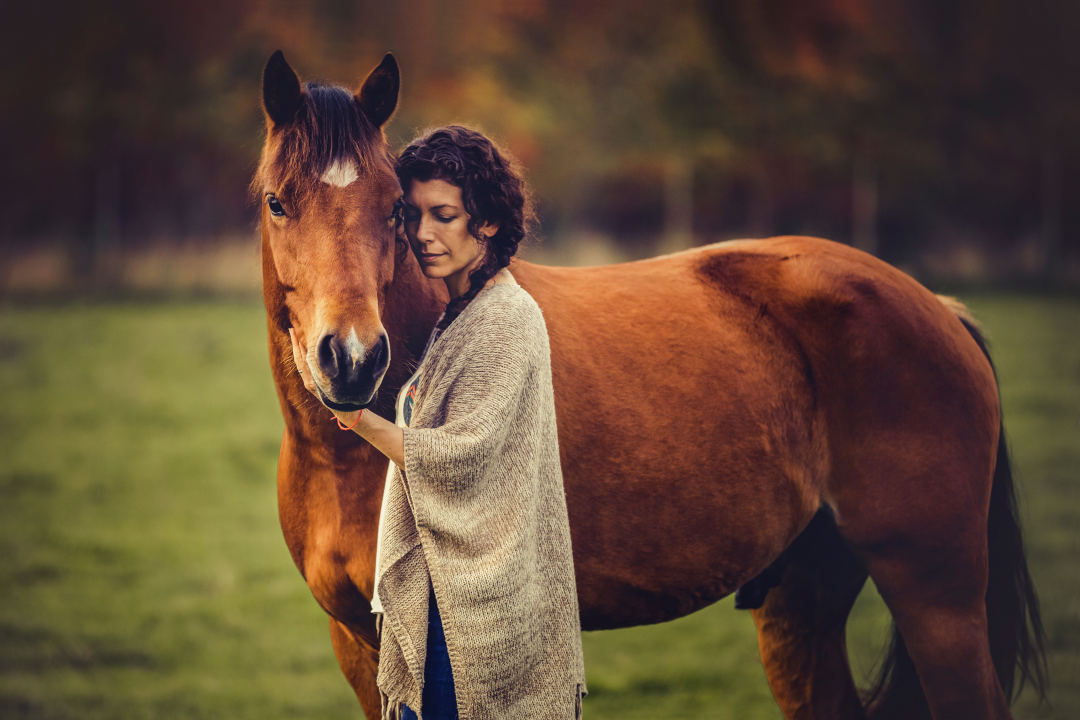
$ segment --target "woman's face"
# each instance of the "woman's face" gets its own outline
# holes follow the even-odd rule
[[[458,186],[440,179],[413,181],[406,192],[404,209],[405,233],[426,277],[445,279],[453,297],[462,294],[468,289],[468,273],[480,263],[484,253],[482,246],[468,230],[469,214],[465,211],[461,190]],[[495,229],[485,224],[479,231],[486,237],[493,236]]]

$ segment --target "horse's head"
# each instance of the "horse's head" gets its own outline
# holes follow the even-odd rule
[[[394,270],[397,207],[401,192],[381,128],[396,108],[399,85],[398,66],[390,54],[370,73],[357,93],[335,86],[301,83],[279,50],[268,60],[263,77],[263,103],[267,120],[267,136],[253,186],[262,203],[264,297],[271,320],[272,345],[293,329],[323,404],[335,409],[353,410],[370,405],[389,366],[389,338],[380,318]]]

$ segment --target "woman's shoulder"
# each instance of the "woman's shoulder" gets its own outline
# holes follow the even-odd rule
[[[485,323],[494,322],[516,326],[525,329],[534,329],[545,326],[542,311],[532,295],[515,282],[499,282],[485,289],[473,302],[479,302],[477,309]]]
[[[532,296],[516,283],[500,283],[490,286],[477,296],[451,326],[461,323],[460,333],[455,344],[459,352],[464,352],[467,347],[470,354],[497,356],[504,359],[515,358],[522,359],[547,350],[548,341],[547,329],[541,309]]]

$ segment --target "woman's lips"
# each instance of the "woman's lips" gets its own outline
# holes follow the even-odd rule
[[[442,253],[421,253],[421,259],[426,260],[431,260],[442,255]]]

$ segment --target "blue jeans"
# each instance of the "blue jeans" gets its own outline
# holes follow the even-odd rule
[[[429,618],[425,678],[422,699],[425,720],[457,720],[458,716],[453,678],[443,628],[433,592],[429,598]],[[402,709],[402,720],[417,720],[417,714],[405,704]]]

